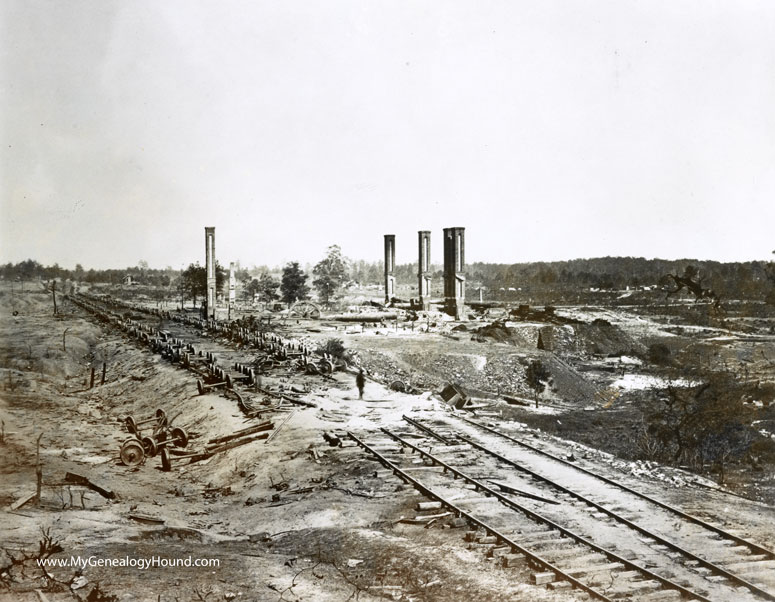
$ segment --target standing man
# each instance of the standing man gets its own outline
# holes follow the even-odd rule
[[[364,373],[363,368],[360,368],[359,372],[356,377],[356,385],[358,389],[359,395],[359,399],[363,400],[363,395],[365,384],[365,377]]]

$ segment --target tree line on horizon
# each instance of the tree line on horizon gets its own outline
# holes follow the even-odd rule
[[[490,299],[499,291],[512,289],[534,294],[588,290],[618,290],[668,286],[666,279],[669,274],[682,274],[689,265],[694,267],[703,286],[714,290],[720,297],[748,300],[767,300],[775,305],[775,264],[766,261],[728,262],[686,259],[672,260],[625,257],[605,257],[551,262],[501,263],[472,262],[465,267],[469,291],[483,287]],[[298,262],[290,262],[282,268],[271,269],[265,266],[249,270],[237,266],[236,278],[246,299],[257,295],[263,300],[308,298],[310,290],[306,280],[310,277],[320,299],[326,303],[337,298],[345,284],[365,286],[383,284],[383,262],[352,261],[343,256],[340,247],[333,245],[326,250],[324,258],[313,266],[303,266]],[[45,266],[34,260],[29,259],[15,264],[9,263],[0,266],[0,278],[12,281],[66,279],[93,284],[121,284],[128,275],[135,283],[155,287],[172,287],[189,286],[189,296],[201,296],[203,284],[195,282],[194,271],[202,279],[205,268],[194,262],[183,270],[149,268],[145,262],[124,269],[86,270],[79,263],[73,271],[56,265]],[[398,285],[417,286],[417,263],[395,265],[394,275]],[[292,279],[298,280],[298,288],[294,285],[282,290],[283,274],[292,267]],[[431,273],[440,290],[443,274],[442,265],[431,265]],[[220,287],[226,280],[226,270],[219,267]]]

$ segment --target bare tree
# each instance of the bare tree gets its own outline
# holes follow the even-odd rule
[[[695,295],[695,304],[703,299],[708,299],[713,301],[713,306],[720,309],[720,299],[713,290],[702,286],[702,277],[695,281],[694,278],[698,275],[698,271],[694,266],[690,265],[685,268],[683,276],[679,276],[675,274],[667,274],[663,280],[672,279],[676,287],[671,290],[666,290],[665,301],[671,295],[678,293],[685,288]]]

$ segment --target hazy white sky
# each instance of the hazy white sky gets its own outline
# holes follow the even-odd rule
[[[432,261],[441,262],[441,228],[465,225],[467,261],[513,262],[613,255],[731,260],[771,259],[775,233],[775,2],[654,0],[566,1],[361,0],[326,2],[265,1],[113,1],[4,0],[0,5],[0,202],[2,262],[31,258],[68,267],[124,267],[145,259],[152,267],[179,266],[204,258],[204,226],[216,226],[216,252],[222,264],[239,258],[244,265],[318,261],[329,244],[338,243],[350,258],[381,259],[383,233],[397,234],[397,262],[417,261],[417,230],[432,230]]]

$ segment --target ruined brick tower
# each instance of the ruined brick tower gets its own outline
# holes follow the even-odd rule
[[[206,261],[205,260],[206,276],[206,317],[209,319],[215,319],[216,297],[216,277],[215,254],[215,244],[214,240],[215,234],[215,227],[205,227]]]
[[[464,305],[465,301],[465,278],[464,274],[465,228],[461,227],[444,228],[444,284],[445,310],[459,321],[465,319]]]
[[[418,243],[419,247],[418,262],[419,302],[423,310],[428,310],[430,306],[431,286],[430,261],[430,231],[418,231]]]
[[[384,268],[385,290],[385,304],[390,303],[395,294],[395,279],[394,275],[395,261],[395,235],[387,234],[384,237]]]

